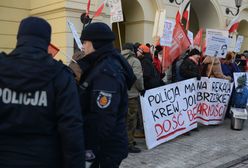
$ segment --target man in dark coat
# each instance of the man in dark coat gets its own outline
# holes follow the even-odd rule
[[[146,90],[161,86],[162,84],[162,80],[161,80],[159,75],[156,70],[152,62],[152,58],[149,52],[149,48],[148,47],[144,45],[140,45],[137,51],[137,56],[141,63],[143,72],[144,86],[145,90]]]
[[[80,81],[80,86],[82,109],[84,116],[85,145],[86,153],[86,160],[88,164],[91,163],[91,168],[115,168],[119,167],[122,160],[127,157],[128,151],[128,147],[126,123],[126,119],[128,107],[128,100],[127,89],[131,87],[135,80],[135,78],[132,69],[126,60],[117,52],[112,43],[115,37],[109,26],[103,23],[98,22],[89,24],[82,32],[81,38],[85,55],[82,59],[78,60],[78,63],[82,71],[82,75]]]
[[[7,55],[3,53],[0,54],[0,146],[0,168],[25,168],[29,167],[38,168],[81,168],[85,166],[84,157],[84,145],[83,141],[82,116],[77,88],[71,72],[67,68],[66,66],[52,58],[47,51],[51,36],[51,27],[45,20],[35,17],[29,17],[21,21],[17,37],[17,46],[11,53]]]

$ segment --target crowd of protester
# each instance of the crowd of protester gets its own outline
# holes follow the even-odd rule
[[[114,34],[108,25],[98,22],[88,24],[82,31],[80,39],[83,45],[82,51],[75,53],[69,66],[65,66],[60,62],[55,60],[48,54],[47,49],[51,39],[51,26],[43,19],[35,17],[28,17],[21,22],[18,32],[16,48],[10,54],[0,53],[0,60],[1,73],[0,78],[0,121],[0,167],[27,167],[80,168],[84,167],[91,168],[117,168],[129,153],[141,153],[134,138],[145,138],[144,129],[139,97],[145,95],[146,90],[192,78],[199,80],[203,77],[212,77],[224,79],[233,82],[233,72],[247,72],[248,50],[240,54],[229,51],[224,59],[204,55],[197,47],[188,50],[175,60],[171,66],[172,78],[168,81],[168,76],[162,68],[163,47],[159,45],[154,46],[149,44],[134,43],[127,43],[123,45],[123,50],[119,52],[112,44],[115,39]],[[238,87],[233,92],[229,106],[244,108],[247,102],[248,92],[246,85],[246,75],[238,78]]]

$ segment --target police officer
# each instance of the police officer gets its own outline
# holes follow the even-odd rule
[[[80,87],[82,107],[85,121],[84,123],[86,159],[87,163],[92,163],[91,168],[101,167],[102,168],[117,168],[123,159],[127,157],[128,151],[128,146],[126,124],[126,119],[128,107],[128,100],[127,89],[131,87],[135,79],[132,69],[128,63],[113,47],[112,43],[115,37],[109,26],[103,23],[98,22],[92,23],[85,27],[81,35],[81,40],[83,43],[83,49],[85,56],[81,59],[78,62],[82,70],[82,75],[80,81]]]
[[[17,47],[9,54],[1,53],[0,56],[0,167],[11,168],[29,167],[42,168],[81,168],[85,166],[84,157],[84,151],[82,117],[79,99],[76,84],[70,71],[61,63],[55,60],[49,55],[47,51],[51,36],[51,26],[43,19],[35,17],[29,17],[22,20],[19,27],[17,38]]]

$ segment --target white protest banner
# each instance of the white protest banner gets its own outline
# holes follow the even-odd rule
[[[189,39],[192,47],[193,47],[194,43],[194,41],[193,32],[192,32],[188,30],[187,33]]]
[[[202,85],[201,89],[198,92],[196,96],[197,104],[196,108],[197,110],[197,122],[201,123],[205,125],[213,125],[220,124],[223,122],[226,111],[227,106],[232,92],[232,89],[233,83],[231,83],[227,80],[215,78],[212,78],[202,77],[200,81],[196,81],[196,86],[201,85]]]
[[[78,34],[77,33],[77,32],[73,24],[73,23],[68,20],[67,21],[67,22],[71,31],[76,42],[79,49],[82,51],[82,49],[83,47]]]
[[[223,36],[219,35],[208,35],[206,38],[207,44],[206,48],[205,55],[214,56],[218,57],[225,58],[227,53],[229,44],[229,40],[228,37]]]
[[[160,39],[160,45],[163,46],[167,46],[171,47],[172,45],[173,36],[173,32],[175,25],[175,21],[171,20],[165,20],[164,27],[164,29],[162,37]]]
[[[232,90],[232,86],[233,84],[226,80],[213,78],[202,77],[200,81],[194,78],[148,90],[146,92],[144,97],[140,97],[146,140],[147,147],[150,149],[160,144],[175,138],[180,135],[197,127],[197,122],[207,125],[213,125],[222,123],[225,115],[227,105],[229,101]]]
[[[122,22],[123,20],[123,16],[122,7],[121,0],[108,0],[108,4],[110,5],[110,19],[111,23],[118,22]]]
[[[244,36],[239,35],[237,39],[235,47],[234,52],[240,52],[241,47],[244,39]]]
[[[140,97],[143,117],[144,126],[146,138],[146,142],[148,149],[150,149],[164,142],[168,141],[197,127],[196,120],[192,113],[189,119],[187,111],[193,111],[193,107],[197,104],[192,99],[196,93],[194,90],[190,91],[186,90],[188,83],[194,83],[195,79],[190,79],[184,81],[172,84],[167,85],[157,88],[147,90],[144,97]]]

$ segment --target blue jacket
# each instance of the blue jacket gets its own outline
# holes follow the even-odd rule
[[[238,108],[246,108],[247,103],[248,99],[248,90],[247,86],[237,86],[239,87],[235,88],[234,94],[232,98],[232,106]]]
[[[126,60],[109,44],[86,56],[78,62],[83,72],[80,83],[81,101],[82,110],[84,115],[85,148],[85,150],[92,151],[96,157],[97,160],[103,160],[107,158],[111,158],[111,160],[120,161],[128,156],[128,147],[126,123],[126,119],[128,107],[128,100],[127,89],[131,87],[135,80],[135,78],[132,69]],[[94,158],[89,158],[86,160],[90,160]]]
[[[82,117],[77,88],[71,73],[63,64],[53,59],[47,53],[47,47],[40,38],[32,37],[22,39],[18,39],[17,47],[8,55],[0,54],[0,167],[13,168],[25,167],[46,168],[80,168],[84,167],[84,151]]]
[[[222,71],[224,75],[232,77],[232,81],[233,79],[233,73],[236,72],[240,72],[240,70],[236,63],[232,63],[228,64],[221,64]]]

